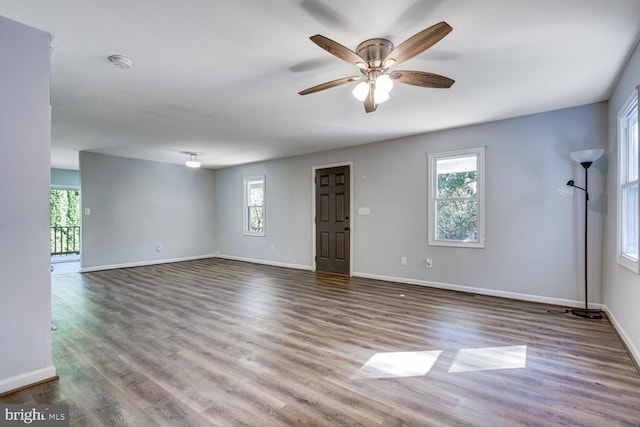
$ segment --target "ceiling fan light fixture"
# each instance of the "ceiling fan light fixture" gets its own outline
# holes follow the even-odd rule
[[[391,90],[393,87],[393,81],[388,74],[382,74],[376,78],[376,86],[375,84],[376,90],[378,90],[384,92],[388,94]]]
[[[390,59],[385,59],[383,64],[382,67],[382,68],[386,70],[388,68],[392,67],[396,62],[396,60],[392,58],[388,58]]]
[[[201,162],[197,161],[197,154],[193,153],[189,153],[189,160],[185,161],[185,165],[188,167],[193,168],[200,168],[201,166]]]
[[[376,104],[380,104],[387,101],[390,98],[389,93],[376,88],[374,91],[374,103]]]
[[[362,81],[353,89],[352,93],[354,97],[360,101],[364,101],[367,97],[369,92],[369,86],[368,82]]]

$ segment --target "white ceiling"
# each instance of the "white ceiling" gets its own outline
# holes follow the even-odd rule
[[[77,169],[77,151],[82,150],[171,163],[183,163],[188,151],[199,152],[203,166],[212,168],[313,152],[607,100],[613,84],[640,37],[640,0],[357,0],[0,0],[0,15],[52,33],[52,166]],[[419,31],[441,21],[447,21],[454,30],[435,46],[399,67],[437,73],[457,80],[450,90],[432,89],[396,84],[389,100],[369,115],[350,93],[354,83],[299,97],[298,91],[329,80],[359,74],[356,68],[335,58],[308,39],[319,33],[355,50],[360,41],[374,37],[386,37],[397,45]],[[131,70],[116,69],[106,58],[113,53],[130,56],[136,64]]]

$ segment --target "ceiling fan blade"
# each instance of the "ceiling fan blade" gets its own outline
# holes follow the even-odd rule
[[[367,67],[366,61],[355,52],[340,44],[324,36],[318,34],[310,37],[310,40],[333,55],[349,63],[358,66],[361,70],[365,70]]]
[[[406,61],[423,52],[438,42],[448,34],[453,28],[443,21],[418,33],[406,40],[389,53],[383,61],[383,68],[388,68],[392,66]]]
[[[426,72],[405,70],[397,70],[390,73],[390,78],[397,82],[416,86],[432,88],[449,88],[454,84],[455,80],[449,78],[441,75]]]
[[[377,107],[377,105],[374,100],[374,92],[373,88],[370,88],[368,95],[364,102],[364,106],[366,113],[369,113],[375,111]]]
[[[351,77],[346,77],[334,80],[317,85],[299,92],[299,95],[305,95],[313,93],[338,86],[354,81],[362,79],[362,76],[349,76]]]

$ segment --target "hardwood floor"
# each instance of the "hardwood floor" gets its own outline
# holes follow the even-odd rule
[[[1,403],[68,403],[71,409],[71,425],[112,426],[483,426],[589,426],[640,425],[640,375],[608,320],[577,319],[557,307],[358,278],[339,277],[217,259],[53,277],[53,353],[60,379],[0,398]]]

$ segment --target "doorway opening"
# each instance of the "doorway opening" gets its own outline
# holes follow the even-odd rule
[[[75,262],[79,265],[81,245],[81,232],[80,191],[77,189],[53,188],[50,191],[50,244],[51,264]],[[58,268],[52,267],[52,271],[66,269],[64,268]]]

